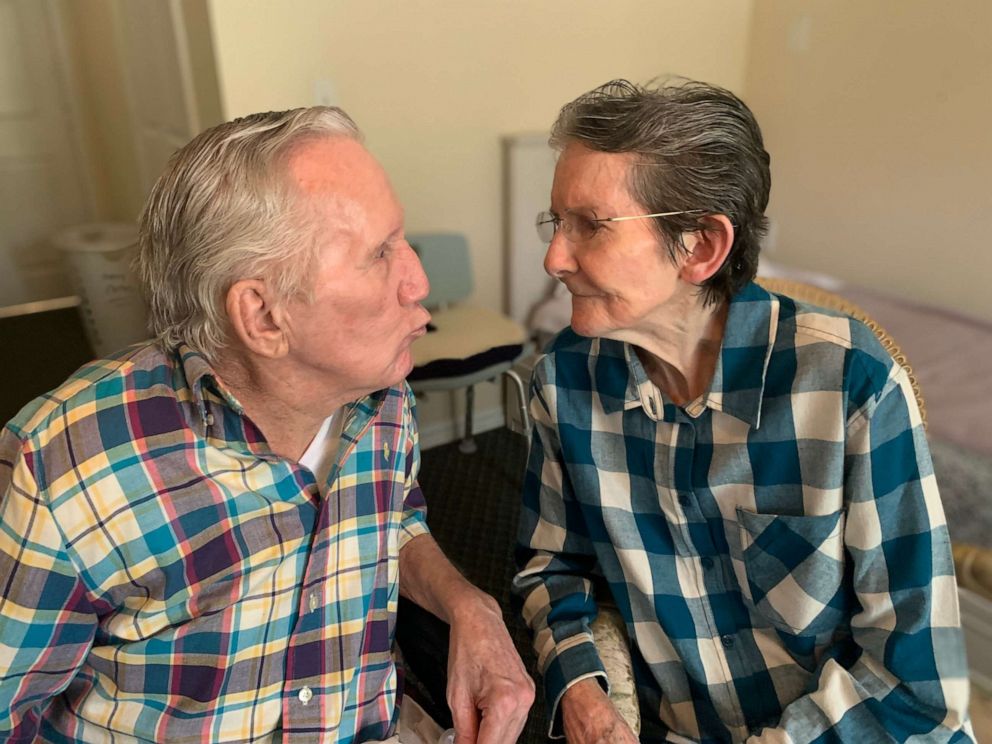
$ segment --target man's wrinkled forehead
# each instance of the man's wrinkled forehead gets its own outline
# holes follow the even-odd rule
[[[375,222],[377,213],[389,210],[391,204],[400,209],[387,176],[378,162],[359,141],[345,137],[333,136],[308,140],[298,144],[286,155],[287,171],[290,182],[302,197],[300,207],[312,219],[318,220],[322,230],[361,235],[370,229],[370,220]]]
[[[287,169],[291,179],[304,193],[347,191],[357,183],[377,177],[381,169],[378,163],[360,142],[344,136],[332,136],[308,139],[296,144],[286,155]]]

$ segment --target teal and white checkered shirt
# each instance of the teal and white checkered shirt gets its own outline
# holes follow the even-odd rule
[[[680,740],[675,735],[701,742],[799,742],[970,741],[967,677],[949,539],[918,408],[905,369],[894,363],[869,329],[856,320],[774,295],[752,283],[730,305],[722,349],[710,390],[684,407],[675,406],[650,382],[631,345],[562,332],[535,370],[531,404],[536,430],[523,492],[521,569],[514,582],[535,637],[553,730],[561,696],[571,683],[604,673],[588,628],[605,596],[619,606],[631,640],[646,741]]]

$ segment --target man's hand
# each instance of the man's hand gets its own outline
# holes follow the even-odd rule
[[[535,687],[512,643],[503,621],[499,606],[493,598],[474,588],[451,617],[449,651],[447,699],[456,733],[455,744],[506,744],[517,741],[534,699]]]
[[[628,725],[620,715],[596,679],[589,678],[576,683],[565,692],[560,703],[563,719],[564,731],[568,744],[639,744],[638,739]]]
[[[526,721],[526,717],[534,698],[534,685],[513,645],[506,628],[497,602],[465,579],[450,563],[430,535],[420,535],[410,540],[400,551],[400,589],[402,594],[450,625],[447,691],[447,699],[456,732],[455,744],[509,744],[516,741]]]

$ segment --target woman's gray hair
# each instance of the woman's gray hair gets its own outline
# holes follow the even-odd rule
[[[361,141],[361,133],[347,114],[334,107],[316,107],[249,115],[206,130],[174,154],[153,188],[140,218],[137,267],[149,307],[149,329],[166,350],[186,344],[213,362],[230,340],[225,301],[228,289],[240,279],[261,278],[273,288],[279,301],[309,296],[319,243],[309,219],[308,203],[288,178],[287,165],[291,152],[305,142],[326,137],[345,137]]]
[[[761,240],[767,229],[766,209],[770,190],[770,160],[754,115],[740,99],[728,90],[704,83],[681,80],[668,82],[655,87],[639,86],[624,80],[613,80],[581,96],[562,109],[552,131],[551,145],[559,151],[572,141],[599,152],[634,154],[628,185],[631,195],[645,207],[645,213],[696,210],[701,212],[651,220],[674,262],[683,249],[682,234],[707,228],[706,215],[725,214],[735,227],[734,241],[726,262],[702,287],[706,303],[728,300],[756,275]]]

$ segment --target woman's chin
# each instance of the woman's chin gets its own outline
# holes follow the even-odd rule
[[[604,323],[584,314],[573,313],[571,320],[571,327],[578,335],[586,337],[596,337],[604,335],[609,329]]]

